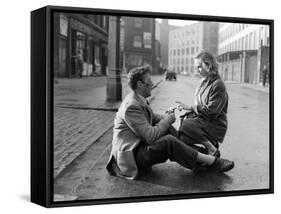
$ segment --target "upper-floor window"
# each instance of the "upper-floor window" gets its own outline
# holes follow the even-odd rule
[[[140,36],[134,36],[133,45],[133,47],[140,48],[142,47],[142,37]]]
[[[106,29],[107,27],[107,17],[106,16],[102,16],[102,28]]]
[[[194,47],[192,47],[191,50],[191,51],[192,56],[195,52]]]
[[[134,24],[135,28],[141,28],[142,26],[142,19],[140,18],[135,18],[134,20]]]

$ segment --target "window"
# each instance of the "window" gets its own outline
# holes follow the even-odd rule
[[[191,62],[191,65],[194,66],[194,61],[191,57],[191,61],[190,59]]]
[[[238,50],[242,50],[241,43],[241,38],[239,38],[238,41]]]
[[[186,54],[189,55],[189,48],[186,48]]]
[[[135,18],[134,21],[135,28],[141,28],[142,26],[142,19],[140,18]]]
[[[249,36],[249,49],[252,49],[252,43],[253,37],[253,33],[251,32]]]
[[[191,54],[194,54],[194,47],[192,47],[191,50]]]
[[[248,35],[246,35],[245,42],[245,49],[248,49]]]
[[[107,19],[106,21],[106,16],[102,16],[102,28],[106,29],[107,26],[106,25]]]
[[[257,49],[256,42],[256,30],[254,33],[253,44],[253,48],[256,49]]]
[[[140,36],[134,36],[133,47],[137,48],[141,48],[142,46],[142,37]]]

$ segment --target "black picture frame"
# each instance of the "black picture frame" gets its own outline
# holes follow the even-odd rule
[[[265,194],[274,193],[274,21],[267,19],[255,19],[235,17],[208,16],[200,15],[166,13],[135,11],[72,7],[52,6],[47,6],[31,12],[31,202],[47,207],[77,206],[86,205],[104,204],[136,202],[183,199],[196,198],[220,197],[244,195]],[[269,153],[269,188],[265,189],[258,189],[218,192],[196,193],[168,195],[137,197],[111,198],[106,198],[86,200],[54,201],[54,192],[53,187],[54,183],[53,160],[54,156],[53,147],[53,136],[54,132],[53,121],[54,111],[53,113],[54,79],[53,69],[54,59],[54,41],[53,37],[54,33],[54,13],[72,13],[87,14],[91,13],[112,16],[121,16],[151,18],[174,19],[222,22],[269,25],[270,43],[269,56],[270,74],[269,79],[270,83],[269,90],[269,115],[270,119],[269,128],[270,137]]]

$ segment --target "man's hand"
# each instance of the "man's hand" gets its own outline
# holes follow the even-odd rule
[[[164,116],[164,120],[165,120],[170,124],[174,123],[176,119],[176,118],[174,113],[168,113]]]
[[[179,101],[176,101],[176,102],[178,105],[178,107],[177,107],[179,111],[183,110],[190,111],[192,110],[191,106],[185,104]]]

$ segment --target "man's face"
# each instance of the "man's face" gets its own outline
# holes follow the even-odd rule
[[[140,86],[141,92],[142,92],[142,96],[146,97],[144,98],[151,96],[151,92],[153,84],[153,82],[151,80],[150,74],[148,73],[143,76],[143,80]]]
[[[207,65],[203,62],[202,61],[201,59],[195,59],[195,68],[196,68],[198,73],[203,77],[208,77],[209,75],[208,69],[209,71],[209,69]]]

